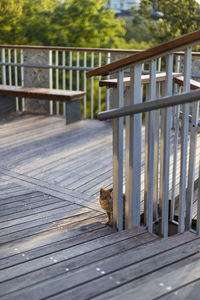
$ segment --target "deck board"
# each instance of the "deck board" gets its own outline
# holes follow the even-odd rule
[[[137,299],[151,299],[159,297],[168,299],[174,295],[184,295],[183,292],[191,293],[192,288],[197,289],[200,278],[199,271],[199,258],[200,238],[195,234],[188,232],[163,240],[141,228],[137,228],[117,233],[106,224],[107,217],[100,207],[98,199],[100,187],[112,187],[112,130],[110,122],[103,122],[86,120],[66,126],[61,117],[32,116],[26,114],[5,122],[0,122],[0,136],[1,140],[0,153],[0,296],[4,299],[84,299],[132,299],[133,295]],[[192,276],[179,276],[188,273]],[[197,281],[197,286],[191,281]]]

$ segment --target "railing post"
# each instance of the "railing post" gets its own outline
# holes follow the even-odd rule
[[[110,108],[110,89],[108,88],[106,88],[106,110],[109,110]],[[111,61],[111,55],[109,51],[106,56],[106,64],[109,64]],[[110,79],[110,75],[109,74],[106,78],[106,79]]]
[[[87,97],[85,94],[84,98],[83,111],[84,111],[83,114],[84,119],[86,119],[87,115]],[[86,71],[84,71],[84,77],[83,81],[84,91],[87,91],[87,84]],[[84,52],[84,67],[87,67],[87,52]]]
[[[146,219],[146,226],[148,227],[148,231],[151,232],[153,231],[153,206],[155,211],[156,209],[157,203],[157,199],[154,199],[153,195],[154,191],[154,151],[155,117],[155,111],[150,111],[152,112],[146,113],[146,117],[145,136],[146,140],[145,141],[145,177],[145,191],[144,200],[146,203],[145,207],[146,209],[145,215]],[[150,99],[148,100],[154,100],[156,97],[156,60],[152,60],[150,64]],[[155,204],[154,202],[153,200],[155,200]]]
[[[2,67],[2,84],[4,84],[5,86],[6,82],[6,68],[4,64]],[[4,47],[1,51],[1,62],[4,63],[5,63],[5,51]]]
[[[66,90],[66,72],[64,68],[62,71],[62,86],[63,90]],[[66,65],[66,61],[65,57],[66,53],[65,51],[62,51],[62,65],[64,66]],[[63,106],[63,115],[67,114],[66,113],[66,104],[64,101]]]
[[[192,104],[192,120],[190,130],[190,141],[189,162],[188,181],[188,185],[186,199],[186,228],[184,229],[188,230],[191,228],[192,218],[192,209],[194,198],[194,188],[195,172],[196,152],[197,139],[198,127],[199,106],[198,102]]]
[[[198,186],[198,196],[197,200],[198,198],[197,203],[197,223],[196,230],[198,235],[200,236],[200,159],[199,161],[199,171]]]
[[[140,225],[140,209],[141,187],[141,141],[142,119],[142,115],[140,114],[130,116],[129,121],[129,169],[127,177],[128,177],[128,182],[127,186],[129,190],[127,194],[128,196],[128,213],[129,211],[128,220],[128,229]],[[137,65],[130,68],[131,81],[130,86],[130,104],[136,104],[142,101],[141,93],[142,93],[141,79],[141,75],[142,65]]]
[[[113,120],[113,227],[121,231],[123,228],[123,122],[125,118],[121,117]],[[124,98],[123,91],[123,72],[119,70],[118,77],[118,88],[113,90],[113,107],[123,107],[123,96]]]
[[[171,117],[171,108],[167,107],[169,108],[161,109],[162,122],[161,123],[161,128],[160,151],[160,185],[159,202],[161,205],[160,210],[161,208],[161,234],[165,239],[168,235],[168,212],[169,190],[169,172],[170,144],[170,139]],[[166,63],[167,65],[166,73],[166,77],[165,96],[172,96],[172,83],[173,61],[173,54],[168,54]]]
[[[94,117],[94,77],[91,77],[91,119],[95,118]],[[92,52],[91,55],[91,67],[94,68],[94,52]]]
[[[102,87],[98,86],[98,113],[101,112],[101,88]],[[101,52],[99,52],[98,62],[98,66],[101,67],[101,63],[102,59]],[[99,76],[98,79],[99,82],[101,80],[101,76]]]
[[[24,82],[24,67],[21,67],[21,86],[23,87],[25,83]],[[23,64],[24,62],[24,52],[21,48],[20,53],[20,63]],[[25,100],[26,99],[22,98],[22,111],[26,110],[25,109]]]
[[[16,86],[18,86],[18,70],[16,66],[15,65],[14,70],[15,85]],[[17,49],[14,49],[14,63],[17,63]],[[19,111],[19,100],[17,96],[16,99],[16,111]]]
[[[188,135],[188,123],[189,117],[188,119],[189,109],[189,104],[185,104],[184,106],[183,104],[183,115],[181,123],[181,160],[180,181],[180,187],[179,208],[179,220],[178,231],[179,233],[184,232],[185,228],[185,219],[186,197],[186,183],[187,161],[187,157]],[[192,52],[192,48],[187,48],[185,52],[184,69],[184,92],[189,92],[190,90],[191,67]]]
[[[49,68],[49,88],[52,89],[53,85],[53,81],[52,68]],[[52,65],[52,50],[50,50],[49,53],[49,65]],[[50,101],[50,109],[49,107],[50,111],[50,115],[53,115],[53,101]]]

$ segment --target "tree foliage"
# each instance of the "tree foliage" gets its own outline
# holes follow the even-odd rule
[[[3,33],[0,37],[0,43],[19,44],[56,45],[65,46],[88,47],[121,47],[125,46],[124,34],[125,35],[124,21],[115,18],[114,12],[106,9],[107,0],[67,0],[63,1],[57,0],[1,0],[0,9],[1,16],[0,23],[8,24],[1,28]],[[4,21],[8,18],[8,22]]]
[[[90,46],[91,47],[108,47],[112,46],[117,47],[124,44],[123,36],[125,35],[124,22],[123,20],[116,19],[114,14],[111,10],[107,10],[105,6],[106,2],[105,0],[98,0],[100,1],[92,0],[73,0],[69,1],[66,1],[58,6],[55,11],[52,19],[52,23],[56,24],[53,39],[56,44],[72,46],[86,47]]]
[[[9,40],[9,36],[13,35],[13,31],[15,27],[16,29],[17,23],[22,15],[23,5],[24,0],[1,0],[0,3],[0,42],[3,43],[7,42]]]
[[[134,29],[134,21],[137,28],[141,30],[141,23],[143,30],[143,37],[148,41],[152,38],[152,45],[155,41],[158,43],[164,42],[174,38],[185,34],[199,29],[200,25],[200,7],[198,3],[194,0],[141,0],[140,4],[139,9],[133,9],[132,13],[134,18],[132,26]],[[163,17],[156,20],[152,20],[151,13],[154,11],[163,13]]]

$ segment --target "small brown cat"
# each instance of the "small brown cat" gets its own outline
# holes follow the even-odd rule
[[[108,221],[107,224],[112,226],[113,224],[113,188],[109,189],[105,189],[101,188],[100,191],[100,196],[99,201],[102,208],[103,209],[106,211],[108,217]],[[123,194],[123,215],[125,215],[125,194]],[[125,221],[123,218],[123,224],[124,222]],[[124,228],[124,224],[123,225]]]

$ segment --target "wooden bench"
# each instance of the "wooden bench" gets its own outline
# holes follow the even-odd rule
[[[49,100],[49,101],[53,100],[66,102],[66,124],[68,124],[77,121],[81,119],[81,99],[83,99],[86,93],[87,92],[81,91],[76,91],[66,90],[54,89],[42,88],[18,87],[6,85],[0,85],[0,95],[4,95],[20,97],[24,97],[43,100]]]

